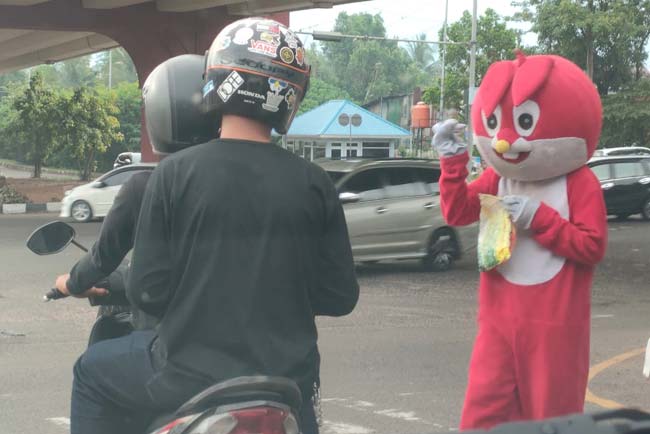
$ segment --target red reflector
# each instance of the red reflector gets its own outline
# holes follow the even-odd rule
[[[288,414],[287,412],[280,409],[269,407],[258,407],[249,409],[234,411],[229,413],[237,420],[237,426],[229,434],[248,434],[252,433],[261,434],[285,434],[284,422]]]

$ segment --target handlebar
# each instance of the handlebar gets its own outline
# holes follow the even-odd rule
[[[68,297],[57,289],[53,288],[47,292],[43,297],[43,302],[48,302],[52,300],[56,300]]]

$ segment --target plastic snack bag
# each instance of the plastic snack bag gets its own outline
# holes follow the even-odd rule
[[[509,260],[513,251],[515,242],[515,228],[507,211],[503,208],[500,197],[484,194],[479,194],[481,206],[478,245],[478,262],[480,271],[488,271]]]

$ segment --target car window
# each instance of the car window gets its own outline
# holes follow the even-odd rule
[[[402,167],[404,168],[390,168],[386,169],[386,179],[387,183],[386,188],[386,196],[389,198],[395,198],[416,196],[427,195],[427,190],[425,184],[417,180],[414,173],[416,169],[414,168]]]
[[[617,178],[623,178],[632,177],[643,176],[645,171],[640,161],[630,161],[626,162],[613,163],[614,175]]]
[[[439,194],[440,189],[438,184],[441,172],[440,170],[432,167],[433,168],[419,168],[415,169],[415,174],[417,180],[425,185],[427,190],[427,194]]]
[[[141,172],[137,170],[125,170],[116,173],[107,177],[102,180],[108,186],[116,186],[124,184],[128,179],[136,173]]]
[[[341,187],[340,192],[357,193],[360,197],[360,201],[378,200],[383,198],[384,194],[382,186],[382,180],[381,171],[377,169],[369,169],[354,175]]]
[[[611,169],[609,164],[602,164],[600,165],[592,166],[591,169],[596,176],[600,181],[604,180],[611,179]]]

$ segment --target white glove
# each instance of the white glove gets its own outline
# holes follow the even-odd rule
[[[432,142],[432,146],[441,158],[463,154],[462,153],[467,152],[467,146],[459,136],[463,131],[465,124],[460,124],[456,119],[450,119],[438,123],[433,126],[434,136]]]
[[[509,195],[502,198],[502,203],[507,212],[509,213],[515,226],[520,229],[528,229],[530,226],[535,215],[541,204],[539,201],[532,199],[526,196]]]

